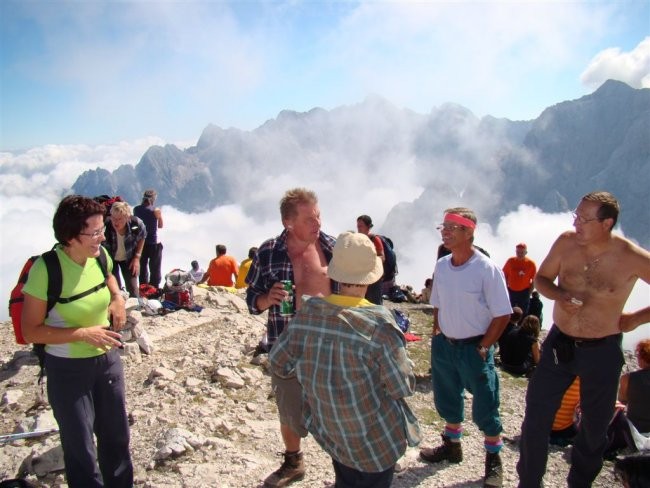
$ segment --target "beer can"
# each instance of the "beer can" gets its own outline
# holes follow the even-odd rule
[[[285,316],[294,316],[293,297],[293,286],[291,280],[282,280],[281,282],[283,285],[284,290],[288,293],[287,299],[283,300],[280,305],[280,315]]]

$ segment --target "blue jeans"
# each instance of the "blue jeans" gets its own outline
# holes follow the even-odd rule
[[[129,488],[133,486],[133,468],[129,451],[129,429],[125,401],[124,375],[120,355],[115,348],[97,357],[79,359],[61,358],[46,353],[45,361],[48,397],[60,430],[60,437],[63,450],[67,483],[70,488],[94,488],[98,487]],[[95,448],[93,433],[98,440]]]
[[[521,488],[539,488],[546,469],[549,438],[554,418],[565,392],[576,376],[580,376],[580,391],[581,423],[571,451],[571,466],[568,477],[568,486],[572,488],[590,487],[602,467],[603,455],[607,442],[607,428],[613,416],[620,374],[624,360],[621,348],[622,334],[611,335],[599,342],[578,344],[573,349],[573,357],[563,362],[557,357],[556,342],[561,333],[554,324],[543,344],[541,359],[529,383],[526,396],[526,407],[520,442],[520,457],[517,466]]]

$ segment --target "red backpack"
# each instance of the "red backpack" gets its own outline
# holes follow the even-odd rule
[[[60,298],[63,280],[61,267],[55,249],[46,252],[41,255],[45,263],[48,277],[47,296],[47,315],[57,302],[62,303],[68,303],[84,297],[106,286],[105,278],[108,276],[106,250],[100,246],[100,254],[97,260],[104,277],[103,282],[86,291],[68,298]],[[9,312],[12,322],[16,341],[19,344],[27,344],[22,333],[22,314],[24,303],[23,288],[27,280],[30,271],[34,263],[40,256],[36,255],[28,258],[21,271],[17,283],[10,293]],[[40,378],[44,373],[44,362],[45,344],[34,344],[34,351],[38,358],[41,369]]]

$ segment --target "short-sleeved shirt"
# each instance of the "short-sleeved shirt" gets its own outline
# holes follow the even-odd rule
[[[237,275],[237,279],[235,285],[238,289],[246,287],[246,278],[252,262],[252,258],[247,258],[240,264],[239,271]]]
[[[370,238],[374,245],[378,256],[384,255],[384,247],[382,242],[380,238],[377,236],[373,234],[369,234],[368,237]]]
[[[87,327],[99,325],[109,326],[107,309],[110,302],[110,292],[106,286],[97,291],[70,303],[56,303],[45,319],[45,324],[52,327],[66,328]],[[62,250],[61,246],[57,246],[56,251],[62,271],[62,298],[70,297],[85,292],[106,280],[96,258],[88,258],[84,266],[77,264]],[[67,358],[86,358],[98,356],[105,353],[104,349],[93,346],[83,341],[60,344],[46,344],[46,352],[55,356]],[[23,292],[41,300],[47,301],[48,278],[46,265],[43,259],[39,257],[30,270]],[[108,273],[112,271],[113,263],[107,252]],[[102,247],[99,252],[105,252]]]
[[[523,260],[515,257],[509,258],[504,266],[503,271],[508,288],[513,291],[522,291],[530,288],[536,274],[536,265],[532,260],[524,256]]]
[[[443,256],[436,263],[430,303],[438,309],[438,320],[441,331],[448,337],[459,339],[477,336],[485,333],[493,318],[511,314],[512,311],[503,273],[488,257],[475,250],[471,258],[461,266],[452,266],[451,255]]]
[[[155,208],[153,205],[147,206],[141,204],[133,208],[134,215],[141,219],[145,225],[147,234],[144,242],[148,245],[154,245],[158,243],[158,220],[154,213]]]
[[[234,283],[232,278],[233,274],[237,275],[239,268],[236,260],[232,256],[224,254],[211,260],[208,269],[209,276],[207,284],[211,286],[223,286],[232,287]]]
[[[405,346],[406,342],[392,315],[385,307],[373,305],[363,299],[333,295],[325,298],[312,297],[306,301],[271,350],[269,357],[273,371],[280,376],[292,375],[293,369],[303,389],[303,414],[306,428],[329,455],[342,464],[364,472],[381,472],[393,466],[406,450],[409,425],[419,428],[403,398],[414,394],[415,379]]]

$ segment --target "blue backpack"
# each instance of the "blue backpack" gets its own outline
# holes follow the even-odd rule
[[[397,309],[392,309],[391,311],[395,319],[398,326],[403,333],[407,332],[410,326],[410,320],[407,315],[406,315],[401,311]]]
[[[380,239],[382,243],[384,248],[384,252],[385,260],[383,263],[384,270],[383,281],[389,281],[393,280],[398,273],[398,269],[397,265],[396,254],[393,247],[393,243],[391,239],[385,236],[376,234],[376,236]]]

